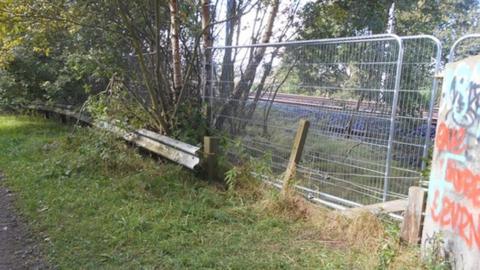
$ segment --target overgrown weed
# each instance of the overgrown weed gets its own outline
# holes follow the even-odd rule
[[[256,192],[261,188],[260,196],[255,196],[256,200],[252,207],[264,215],[281,217],[290,222],[301,225],[295,233],[299,235],[298,239],[325,244],[335,250],[349,254],[354,260],[349,262],[355,269],[445,269],[433,267],[429,264],[422,263],[419,256],[419,248],[405,245],[400,242],[399,233],[399,223],[386,216],[376,216],[368,212],[364,212],[353,216],[348,216],[313,204],[290,190],[284,193],[267,185],[253,185],[254,189],[245,189],[244,186],[252,187],[251,183],[258,183],[259,180],[252,176],[252,168],[247,165],[242,167],[234,167],[227,175],[227,182],[236,184],[229,188],[236,191],[240,186],[242,191],[234,193],[241,196],[252,191]]]

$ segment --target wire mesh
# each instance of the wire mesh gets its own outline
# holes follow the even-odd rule
[[[425,164],[429,149],[435,135],[435,129],[438,112],[435,108],[435,102],[437,95],[438,80],[435,76],[439,71],[441,59],[441,42],[434,36],[422,35],[418,36],[402,37],[404,51],[400,83],[398,105],[392,149],[393,155],[392,159],[396,161],[391,166],[392,175],[405,178],[401,181],[393,180],[390,189],[393,194],[408,194],[408,186],[417,185],[421,179],[419,172],[425,168]]]
[[[232,158],[242,155],[263,159],[277,176],[285,170],[298,123],[301,117],[311,122],[301,161],[297,167],[298,188],[312,198],[345,206],[353,206],[406,197],[409,186],[419,182],[422,159],[433,135],[431,98],[436,88],[433,76],[436,72],[438,47],[436,40],[426,36],[400,38],[394,35],[372,36],[232,47],[212,47],[213,56],[209,96],[205,97],[211,108],[211,125],[240,147],[227,148]]]

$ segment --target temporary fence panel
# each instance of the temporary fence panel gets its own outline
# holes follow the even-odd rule
[[[388,182],[388,199],[404,198],[408,191],[409,186],[420,185],[421,172],[426,166],[426,161],[430,151],[432,139],[434,138],[436,122],[438,111],[435,106],[437,95],[438,80],[436,76],[440,69],[442,48],[440,42],[436,37],[426,35],[402,37],[404,51],[400,83],[398,103],[395,127],[393,135],[391,172],[395,177]]]
[[[211,111],[211,125],[225,134],[225,138],[232,144],[227,148],[233,161],[248,157],[262,158],[264,162],[260,168],[271,167],[275,175],[285,170],[298,121],[302,118],[309,120],[311,124],[301,162],[297,166],[298,188],[313,199],[332,202],[345,206],[355,206],[393,199],[406,196],[410,185],[419,181],[422,157],[427,153],[431,131],[432,99],[436,85],[433,79],[436,72],[440,48],[437,40],[428,36],[401,38],[395,35],[385,35],[303,41],[245,46],[217,47],[211,49],[213,54],[209,94],[204,98],[209,102]],[[414,139],[408,137],[418,132],[426,134]]]

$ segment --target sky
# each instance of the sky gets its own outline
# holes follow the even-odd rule
[[[312,0],[284,0],[280,2],[280,6],[278,14],[275,20],[274,29],[273,31],[274,35],[280,31],[284,29],[287,23],[287,15],[285,14],[288,9],[298,5],[297,14],[307,2],[312,2]],[[255,20],[256,8],[253,8],[248,12],[242,16],[242,25],[241,32],[239,40],[239,45],[247,45],[251,44],[251,38],[250,40],[253,25]],[[216,9],[217,21],[226,20],[226,10],[227,0],[218,0],[216,5]],[[226,24],[222,23],[215,28],[214,33],[217,37],[215,46],[223,46],[225,41],[224,39],[225,31],[225,25]],[[294,28],[292,28],[286,36],[292,36]],[[247,1],[246,2],[251,2],[250,6],[258,1]],[[268,13],[268,9],[265,9],[260,12]],[[295,20],[299,20],[298,16],[295,16]]]

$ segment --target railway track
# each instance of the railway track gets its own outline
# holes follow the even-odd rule
[[[351,100],[353,99],[346,100],[329,98],[325,97],[300,95],[295,94],[277,93],[275,100],[276,103],[314,107],[325,108],[337,110],[344,110],[346,109],[355,110],[358,105],[358,100]],[[378,107],[375,101],[363,101],[359,107],[359,111],[372,112],[372,108]],[[432,118],[432,123],[436,124],[438,116],[438,107],[434,107]],[[259,99],[262,101],[271,101],[271,97],[266,97],[264,96]],[[428,110],[423,111],[423,118],[428,119]],[[253,99],[254,97],[250,95],[250,99]],[[378,111],[374,112],[382,113]]]

